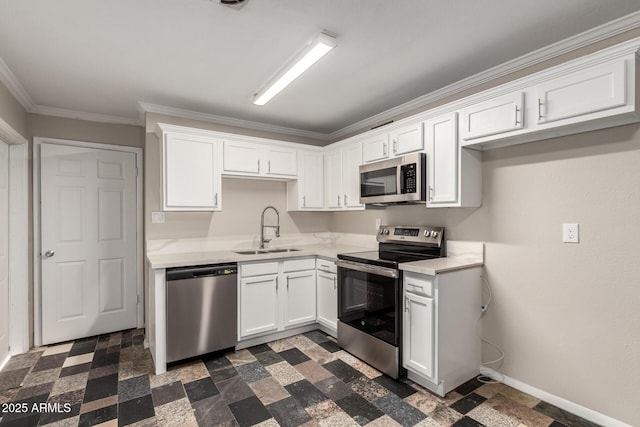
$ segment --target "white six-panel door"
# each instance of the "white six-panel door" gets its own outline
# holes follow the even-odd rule
[[[9,296],[9,275],[8,232],[9,194],[8,190],[9,186],[8,172],[9,168],[9,146],[0,140],[0,367],[9,355],[9,308],[8,304]]]
[[[42,343],[46,344],[136,327],[137,323],[136,240],[136,157],[134,153],[52,144],[41,144],[41,204],[40,208],[41,228]]]

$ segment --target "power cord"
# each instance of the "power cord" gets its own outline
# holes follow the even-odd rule
[[[498,369],[501,365],[504,359],[505,355],[501,348],[495,344],[481,337],[481,341],[491,346],[496,349],[499,354],[499,357],[493,360],[485,362],[481,362],[482,367],[483,366],[499,364],[494,368]],[[484,276],[481,276],[482,284],[486,287],[488,294],[488,298],[487,303],[481,306],[481,317],[485,314],[489,307],[492,300],[492,292],[489,283]],[[480,374],[475,378],[480,382],[486,384],[496,384],[500,382],[493,379],[485,375]]]

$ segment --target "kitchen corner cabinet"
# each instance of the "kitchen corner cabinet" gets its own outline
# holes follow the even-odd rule
[[[316,319],[316,291],[315,258],[297,258],[283,261],[271,261],[239,264],[239,336],[241,340],[257,336],[282,331],[289,328],[315,323]]]
[[[322,152],[318,151],[312,151],[298,150],[298,163],[300,166],[297,180],[287,181],[287,211],[311,211],[324,209],[324,157]]]
[[[362,146],[360,142],[355,142],[334,149],[325,153],[324,173],[325,181],[325,207],[331,210],[349,209],[353,210],[360,209],[364,209],[364,205],[360,203],[360,181],[359,168],[362,163]]]
[[[463,124],[462,139],[467,140],[508,132],[523,128],[524,124],[524,92],[519,91],[471,106],[462,110]]]
[[[372,162],[416,151],[421,151],[424,147],[423,132],[422,122],[417,122],[392,130],[387,133],[382,133],[363,140],[363,159],[364,163]]]
[[[219,167],[220,147],[220,141],[207,136],[195,134],[169,131],[162,131],[162,167],[163,211],[212,211],[221,210],[221,176]]]
[[[316,279],[317,311],[317,321],[325,331],[335,337],[337,336],[337,308],[338,304],[337,297],[337,268],[334,261],[318,258],[316,262],[317,280]]]
[[[297,172],[297,155],[296,150],[289,147],[242,141],[225,140],[223,147],[223,173],[230,175],[261,177],[283,178],[294,179]]]
[[[441,396],[477,375],[481,364],[481,350],[480,331],[478,319],[481,313],[481,268],[476,267],[430,276],[405,271],[403,278],[404,295],[403,335],[402,362],[408,373],[408,378]]]
[[[426,206],[430,208],[443,207],[478,207],[481,203],[482,182],[481,163],[481,154],[472,150],[461,149],[458,141],[458,113],[454,112],[436,117],[425,121],[424,125],[426,137],[427,167],[427,201]]]

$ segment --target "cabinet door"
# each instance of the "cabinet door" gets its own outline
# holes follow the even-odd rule
[[[507,132],[523,128],[523,112],[524,92],[517,92],[475,105],[463,109],[463,123],[462,138],[466,140]]]
[[[394,155],[398,155],[421,150],[424,148],[423,129],[422,121],[396,130],[392,132],[391,137],[392,152]]]
[[[342,156],[343,160],[342,164],[343,168],[342,174],[343,194],[343,206],[348,208],[353,207],[364,207],[360,202],[360,180],[359,167],[362,163],[362,155],[361,146],[359,143],[344,148]]]
[[[337,326],[337,278],[335,273],[317,271],[317,321],[326,326],[335,330]]]
[[[163,209],[169,211],[208,211],[219,209],[220,195],[220,175],[217,169],[217,141],[208,138],[186,135],[168,133],[164,135],[163,154]]]
[[[339,149],[325,153],[324,173],[325,183],[325,200],[327,208],[338,208],[342,207],[342,172],[342,151]]]
[[[274,274],[272,275],[259,276],[241,279],[240,284],[240,337],[246,337],[255,334],[271,331],[276,331],[278,328],[278,294],[279,290],[278,275]]]
[[[257,144],[243,142],[229,141],[224,141],[223,166],[224,172],[259,175],[260,170],[260,146]]]
[[[538,123],[546,123],[596,112],[625,105],[626,101],[625,93],[626,77],[625,59],[615,62],[596,66],[549,82],[538,86]]]
[[[284,277],[286,289],[284,290],[286,295],[285,310],[285,327],[294,326],[316,321],[316,273],[314,269],[308,271],[285,274]]]
[[[319,152],[303,152],[300,157],[301,159],[301,168],[299,176],[299,185],[302,187],[300,205],[303,208],[324,208],[324,171],[323,154]]]
[[[404,296],[405,310],[403,318],[403,324],[404,328],[403,335],[403,366],[407,369],[418,373],[430,378],[434,378],[435,371],[434,366],[435,344],[434,321],[434,302],[432,298],[424,297],[405,292]]]
[[[362,160],[366,163],[388,158],[389,156],[389,136],[386,132],[366,139],[362,142],[363,152]]]
[[[295,176],[297,173],[297,155],[296,150],[282,147],[276,147],[268,146],[264,148],[265,156],[265,160],[266,164],[262,166],[265,168],[263,172],[269,175],[276,175]]]
[[[458,202],[458,149],[457,126],[457,113],[454,112],[426,121],[425,125],[427,134],[428,158],[428,206],[436,206],[440,204],[454,204]]]

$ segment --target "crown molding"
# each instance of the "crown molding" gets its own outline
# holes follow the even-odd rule
[[[635,12],[613,21],[612,21],[526,54],[427,94],[333,132],[330,135],[330,139],[335,140],[364,129],[387,121],[393,118],[421,107],[507,75],[570,52],[628,31],[640,28],[640,12]]]
[[[331,138],[331,134],[309,131],[298,129],[233,118],[194,111],[149,103],[139,101],[138,106],[140,111],[160,114],[183,118],[196,120],[254,130],[290,135],[295,136],[312,138],[320,140],[327,141]]]
[[[26,111],[30,111],[34,106],[34,102],[4,61],[0,57],[0,80],[14,97],[22,106]]]
[[[26,138],[19,133],[5,121],[0,117],[0,140],[8,144],[16,145],[25,144],[28,142]]]
[[[143,122],[138,119],[133,119],[125,117],[116,116],[84,112],[59,108],[36,105],[29,111],[31,113],[65,118],[98,122],[104,123],[128,125],[139,126],[143,126]]]

